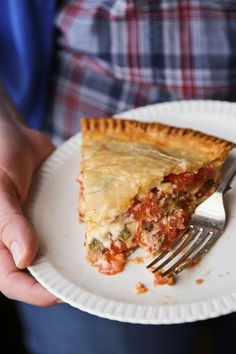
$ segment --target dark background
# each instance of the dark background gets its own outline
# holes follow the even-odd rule
[[[23,342],[21,338],[21,330],[20,325],[15,306],[13,301],[6,299],[0,292],[0,338],[1,348],[8,348],[4,353],[15,354],[27,354],[27,353],[24,347]]]

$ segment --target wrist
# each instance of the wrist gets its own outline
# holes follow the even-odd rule
[[[26,125],[25,124],[17,108],[7,92],[6,91],[1,83],[0,84],[0,123],[15,124],[22,126]]]

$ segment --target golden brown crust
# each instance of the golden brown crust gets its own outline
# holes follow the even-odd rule
[[[187,128],[180,128],[159,123],[154,122],[148,123],[131,120],[108,118],[82,118],[81,123],[83,137],[83,141],[85,145],[93,144],[94,141],[101,140],[105,138],[119,139],[125,141],[134,141],[153,145],[168,150],[175,147],[181,147],[200,150],[203,153],[212,161],[219,160],[221,165],[228,152],[236,146],[235,144],[226,140]]]
[[[78,180],[80,184],[80,220],[86,222],[86,235],[87,259],[92,265],[101,267],[100,270],[105,274],[113,274],[123,269],[124,263],[124,254],[116,254],[116,261],[113,265],[108,263],[110,269],[106,268],[108,260],[98,254],[96,249],[112,247],[112,241],[116,240],[115,246],[117,247],[121,244],[120,237],[128,249],[136,247],[142,219],[136,220],[134,216],[134,209],[130,208],[136,196],[147,201],[151,191],[155,188],[169,198],[170,203],[165,204],[165,199],[161,198],[162,206],[156,203],[158,212],[154,219],[158,219],[158,215],[169,215],[169,210],[177,207],[176,217],[184,219],[185,211],[179,208],[175,200],[171,201],[171,195],[177,200],[175,190],[178,186],[173,183],[165,181],[165,175],[187,173],[197,174],[202,167],[204,172],[211,171],[210,175],[214,184],[218,181],[220,174],[219,169],[231,149],[235,147],[234,143],[190,129],[179,128],[158,123],[145,123],[137,121],[109,118],[88,118],[81,121],[83,138],[81,171],[81,175]],[[149,238],[155,236],[145,232],[141,238],[149,251]],[[163,278],[157,277],[155,282],[173,284],[173,278]],[[146,216],[149,221],[153,216],[151,210],[153,204],[147,204]],[[143,293],[148,290],[141,283],[136,286],[137,293]],[[193,196],[204,186],[204,178],[200,187],[196,184]],[[168,219],[163,218],[163,225],[168,224]],[[163,207],[167,209],[162,213],[159,209]],[[127,215],[131,215],[131,219],[127,222]],[[182,220],[180,229],[185,225]],[[123,237],[128,231],[128,238]]]
[[[109,222],[128,209],[131,200],[139,193],[144,194],[155,187],[159,187],[164,177],[171,173],[178,174],[186,172],[195,173],[202,167],[206,166],[220,169],[228,153],[236,144],[193,130],[173,127],[158,123],[145,123],[136,121],[108,118],[92,119],[82,119],[83,142],[81,172],[84,190],[84,204],[82,197],[80,213],[84,215],[86,223],[89,220],[98,225],[104,222]]]

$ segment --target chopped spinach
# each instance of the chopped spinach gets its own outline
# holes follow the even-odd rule
[[[125,241],[131,236],[131,234],[126,225],[125,225],[122,231],[121,231],[119,236]]]
[[[161,250],[162,246],[163,246],[166,239],[166,235],[162,234],[164,235],[159,236],[156,241],[156,248],[154,252],[153,251],[153,255],[154,257],[158,255]]]
[[[166,235],[162,234],[164,235],[159,236],[157,240],[158,249],[160,250],[160,249],[164,243],[166,239]]]
[[[93,238],[89,245],[89,247],[92,251],[93,249],[93,252],[99,254],[103,253],[104,249],[104,246],[102,242],[95,238]]]

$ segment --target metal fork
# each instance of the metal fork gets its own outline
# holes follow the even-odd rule
[[[169,245],[168,249],[154,259],[147,267],[151,272],[156,273],[162,277],[168,277],[176,275],[192,264],[198,261],[214,244],[224,232],[226,223],[226,216],[223,197],[225,192],[231,189],[230,185],[236,173],[236,163],[234,162],[225,172],[223,180],[214,193],[206,200],[199,205],[192,216],[188,227],[182,234]]]

